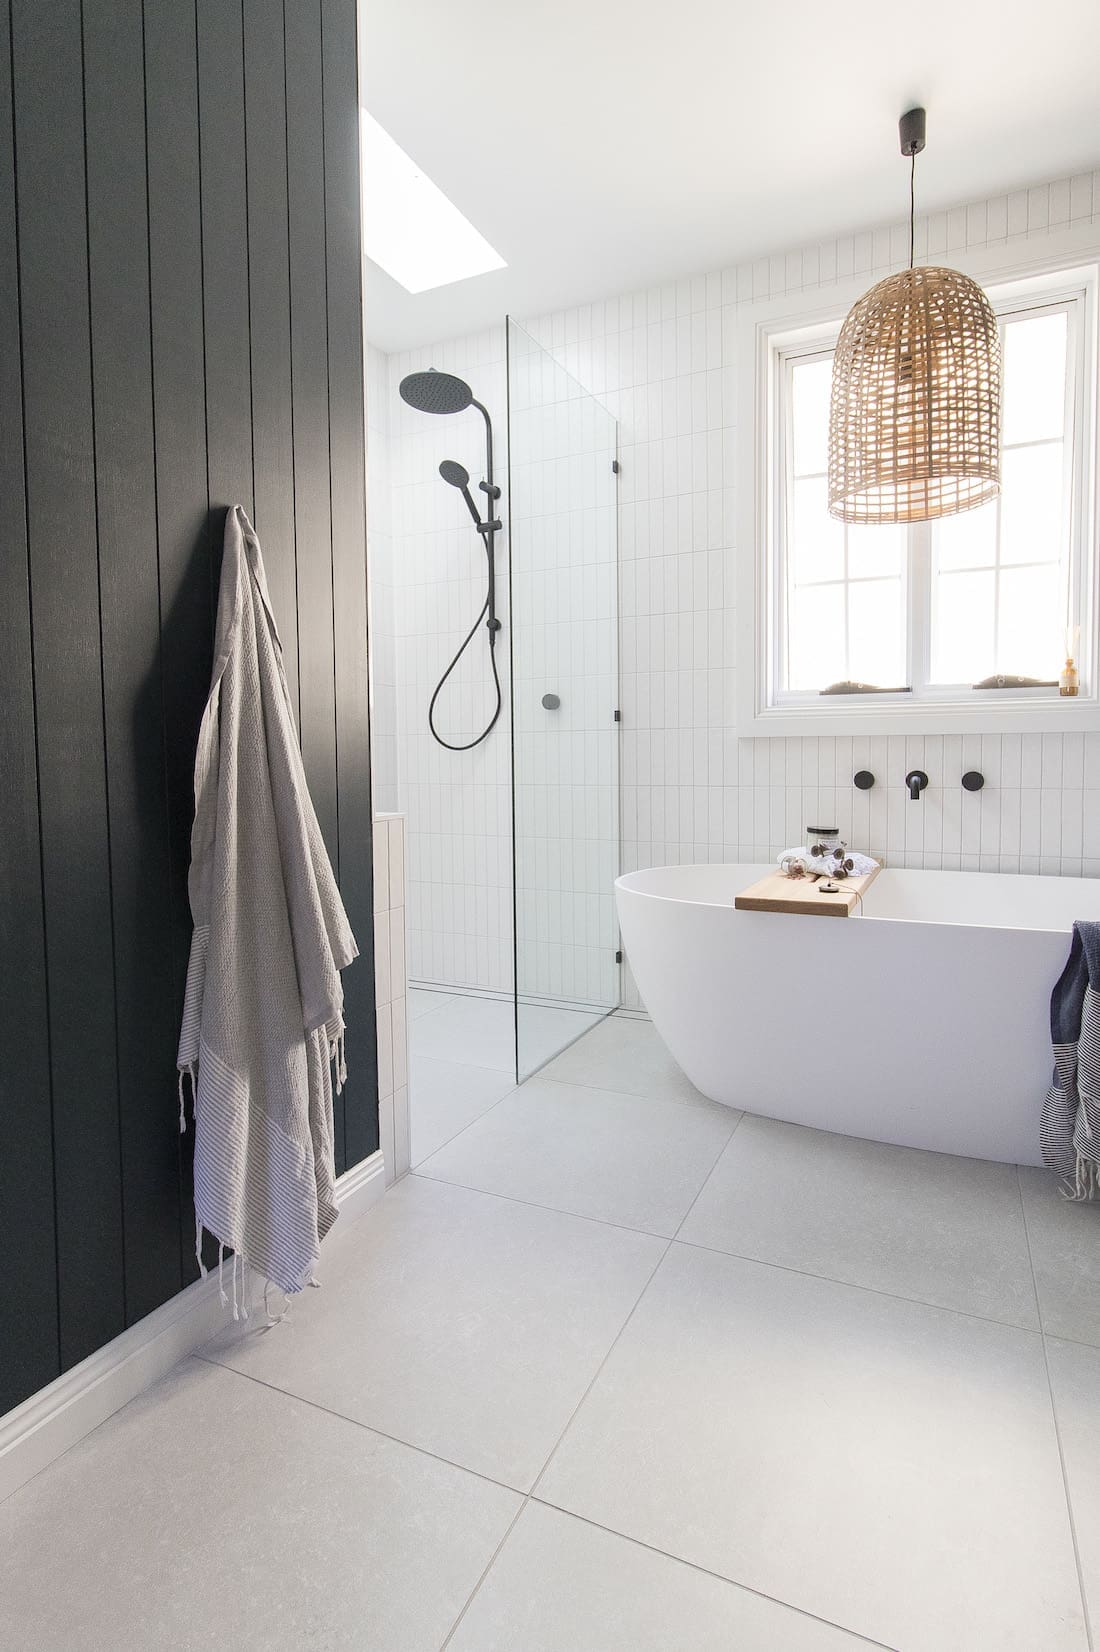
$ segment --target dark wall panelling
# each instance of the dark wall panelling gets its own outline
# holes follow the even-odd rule
[[[35,718],[27,553],[15,181],[14,171],[9,16],[6,7],[0,20],[0,474],[0,668],[4,692],[0,740],[0,959],[11,961],[0,994],[0,1113],[5,1142],[0,1154],[0,1232],[9,1236],[4,1284],[0,1300],[0,1413],[59,1374],[49,1043],[35,744]]]
[[[302,749],[310,791],[333,865],[339,869],[337,817],[335,700],[330,496],[328,470],[329,441],[323,120],[320,0],[298,0],[286,9],[286,82],[295,523]]]
[[[290,319],[284,33],[282,0],[244,0],[244,38],[248,256],[251,324],[251,372],[254,444],[255,526],[261,540],[270,590],[282,642],[285,670],[296,713],[298,708],[298,634],[296,598],[290,339]]]
[[[147,4],[144,23],[148,186],[149,265],[157,508],[157,550],[161,597],[161,672],[168,827],[173,875],[168,896],[173,936],[173,970],[176,1003],[182,1001],[191,930],[186,881],[193,809],[193,762],[197,735],[208,686],[212,656],[211,524],[208,512],[204,316],[196,14],[191,5]],[[181,1265],[185,1282],[197,1276],[191,1191],[191,1134],[182,1145],[179,1209]]]
[[[61,1361],[64,1368],[81,1359],[125,1326],[110,850],[106,784],[88,285],[80,0],[17,0],[12,9],[27,498],[38,742],[38,770],[49,1005]]]
[[[144,87],[141,0],[118,0],[111,6],[84,6],[85,122],[87,144],[88,252],[107,782],[109,799],[126,1320],[138,1319],[178,1289],[180,1212],[178,1132],[171,1080],[173,947],[159,648],[160,627],[154,447]]]
[[[207,692],[224,507],[244,502],[261,532],[314,799],[364,955],[346,977],[352,1081],[338,1107],[340,1169],[378,1146],[374,1051],[355,9],[347,0],[307,0],[50,0],[14,0],[0,23],[0,721],[0,1113],[0,1230],[12,1237],[0,1307],[0,1412],[9,1408],[181,1289],[195,1274],[188,1138],[176,1129],[175,1052],[191,925],[186,893],[195,739]]]
[[[373,954],[373,921],[369,723],[366,633],[365,498],[358,161],[359,129],[357,73],[355,0],[325,0],[322,13],[330,441],[336,697],[338,830],[341,875],[350,921],[365,954]],[[378,1147],[377,1106],[368,1104],[376,1070],[373,970],[361,963],[347,975],[349,1083],[345,1088],[345,1163],[356,1163]]]

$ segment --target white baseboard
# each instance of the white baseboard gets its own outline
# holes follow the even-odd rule
[[[198,1280],[0,1419],[0,1502],[127,1403],[162,1378],[178,1362],[210,1340],[225,1324],[225,1311],[220,1304],[216,1275]],[[380,1150],[341,1176],[335,1186],[342,1217],[334,1233],[363,1214],[382,1197],[385,1187],[383,1156]]]

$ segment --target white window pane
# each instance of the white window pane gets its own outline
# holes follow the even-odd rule
[[[1062,312],[1007,323],[1004,332],[1004,442],[1015,443],[1059,437],[1063,434],[1064,418],[1067,345],[1067,315]]]
[[[932,525],[933,565],[937,570],[992,567],[996,561],[997,505],[993,500],[985,505],[937,520]]]
[[[848,675],[851,679],[882,687],[906,686],[906,676],[901,579],[897,577],[890,579],[859,581],[848,586],[849,621]]]
[[[1005,451],[1002,457],[1001,534],[1001,563],[1013,563],[1060,560],[1063,550],[1063,443],[1057,442],[1046,445]]]
[[[973,684],[996,670],[994,646],[995,596],[995,573],[991,570],[980,572],[949,572],[938,575],[935,581],[935,600],[932,633],[932,680],[938,684]]]
[[[796,585],[843,578],[844,573],[844,525],[828,515],[827,506],[827,485],[824,478],[795,482],[792,491],[793,499],[790,539],[791,573]]]
[[[787,687],[796,690],[819,690],[847,676],[844,639],[844,585],[797,588],[791,595],[789,609]]]
[[[793,474],[800,475],[825,472],[827,464],[828,419],[832,369],[831,357],[823,360],[798,364],[793,367],[791,376],[793,441]]]
[[[905,545],[905,528],[901,525],[853,526],[848,528],[848,577],[853,578],[867,578],[901,574],[904,565]]]
[[[1048,679],[1056,677],[1062,664],[1065,627],[1065,617],[1060,569],[1056,566],[1034,568],[1008,568],[1001,573],[998,627],[997,670]]]

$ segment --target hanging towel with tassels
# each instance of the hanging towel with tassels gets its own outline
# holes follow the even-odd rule
[[[266,1279],[292,1294],[311,1281],[321,1241],[335,1220],[332,1065],[338,1089],[344,1078],[342,969],[358,955],[308,792],[259,543],[243,507],[227,512],[211,687],[198,739],[189,892],[194,925],[178,1059],[183,1128],[183,1074],[191,1075],[195,1121],[195,1193],[197,1249],[204,1229]]]
[[[1100,960],[1100,923],[1081,921],[1074,924],[1069,958],[1051,996],[1051,1031],[1055,1069],[1042,1111],[1041,1142],[1044,1163],[1068,1181],[1067,1197],[1080,1200],[1100,1197]]]

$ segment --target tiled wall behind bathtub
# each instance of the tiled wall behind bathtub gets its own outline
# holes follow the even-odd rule
[[[838,824],[853,843],[884,854],[893,865],[1100,876],[1100,734],[738,740],[729,726],[735,662],[735,473],[739,308],[748,302],[805,290],[856,274],[870,283],[905,263],[906,227],[900,223],[535,320],[529,329],[620,418],[621,494],[624,868],[713,859],[767,859],[802,839],[806,824]],[[1065,225],[1100,222],[1100,172],[1049,183],[917,220],[917,258],[949,260],[964,249],[1015,241]],[[931,784],[919,802],[910,802],[902,779],[914,765],[927,770]],[[973,767],[985,774],[985,790],[963,792],[960,776]],[[850,784],[857,768],[870,768],[879,782],[866,794]]]

